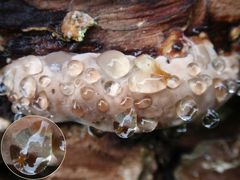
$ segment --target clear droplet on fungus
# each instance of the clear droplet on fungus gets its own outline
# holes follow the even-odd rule
[[[202,122],[203,126],[210,129],[213,128],[214,128],[218,125],[220,121],[220,117],[218,113],[214,110],[212,109],[208,109],[207,113],[203,119]]]
[[[23,78],[20,83],[20,91],[24,97],[30,98],[34,97],[36,92],[37,86],[36,82],[34,78],[30,76],[26,76],[28,77]]]
[[[114,97],[115,96],[119,95],[121,92],[121,87],[119,83],[117,82],[111,81],[107,81],[104,85],[104,89],[107,94]]]
[[[178,102],[176,108],[176,112],[179,118],[180,118],[184,121],[190,121],[194,118],[198,111],[197,105],[195,101],[194,101],[192,97],[188,96],[184,98]]]
[[[68,63],[67,68],[67,74],[68,74],[73,77],[75,77],[81,74],[83,70],[84,67],[82,63],[76,60],[72,60]]]
[[[188,63],[187,69],[188,73],[192,76],[197,76],[201,71],[201,69],[199,65],[195,63],[190,63],[189,65]]]
[[[193,93],[197,95],[201,95],[206,91],[207,87],[207,83],[203,80],[200,78],[194,78],[188,81],[189,86]]]
[[[51,81],[50,77],[49,77],[45,75],[44,75],[39,78],[39,82],[41,85],[41,86],[45,88],[49,86],[51,82]]]
[[[115,119],[113,123],[113,127],[115,132],[119,137],[123,138],[127,138],[134,134],[134,133],[137,129],[137,115],[134,109],[131,109],[127,111],[119,114],[115,116]]]
[[[103,53],[98,57],[97,62],[100,67],[104,70],[107,75],[115,79],[118,79],[124,76],[129,72],[131,67],[130,64],[130,63],[126,55],[125,55],[119,51],[114,50],[110,50]]]
[[[139,124],[137,125],[140,132],[151,132],[156,129],[156,128],[158,124],[158,122],[152,119],[146,118],[139,118],[137,122]]]

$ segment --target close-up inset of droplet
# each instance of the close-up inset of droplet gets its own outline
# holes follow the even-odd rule
[[[51,121],[45,118],[38,116],[26,116],[20,119],[16,118],[16,121],[9,126],[4,135],[2,141],[1,151],[3,159],[5,163],[11,171],[23,178],[32,178],[30,177],[39,178],[45,177],[47,176],[56,170],[63,160],[65,153],[65,143],[64,137],[60,129]]]

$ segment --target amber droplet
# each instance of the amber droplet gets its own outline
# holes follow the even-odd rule
[[[78,117],[83,117],[84,115],[84,110],[79,103],[75,100],[73,100],[72,113]]]
[[[49,104],[48,98],[45,92],[46,91],[41,91],[43,92],[40,92],[38,96],[34,102],[33,103],[33,108],[34,106],[37,110],[42,111],[46,110],[48,108]]]
[[[107,112],[109,109],[109,105],[107,101],[103,99],[102,99],[98,101],[97,106],[98,110],[102,112]]]
[[[127,109],[131,107],[132,107],[133,103],[133,99],[132,98],[127,96],[128,97],[123,98],[123,99],[120,104],[121,106]]]
[[[145,97],[145,98],[138,100],[134,101],[136,102],[134,103],[137,108],[141,109],[145,109],[151,106],[152,102],[152,99],[149,97]]]
[[[43,75],[45,76],[41,76],[39,79],[39,83],[40,83],[43,88],[44,86],[44,88],[49,86],[51,82],[51,79],[47,76]]]
[[[99,80],[101,79],[101,75],[100,74],[97,70],[93,68],[90,68],[86,70],[85,77],[85,81],[90,84],[95,83]]]
[[[94,96],[95,92],[93,89],[94,88],[88,87],[84,87],[82,88],[81,88],[80,92],[83,99],[85,100],[89,100]]]

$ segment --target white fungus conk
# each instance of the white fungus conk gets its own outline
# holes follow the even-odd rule
[[[185,57],[173,57],[169,63],[166,57],[162,56],[155,58],[145,55],[137,57],[127,55],[115,50],[107,51],[101,54],[93,53],[76,54],[63,52],[55,52],[45,56],[27,56],[19,59],[8,65],[2,69],[0,78],[1,84],[1,89],[5,90],[0,94],[6,94],[13,103],[15,113],[21,112],[24,114],[35,114],[52,118],[54,122],[69,121],[77,121],[83,124],[105,131],[114,131],[121,137],[126,138],[136,132],[148,132],[154,130],[157,126],[164,127],[179,124],[183,121],[189,121],[199,115],[205,114],[209,108],[214,108],[221,104],[229,98],[230,94],[228,90],[228,81],[234,82],[238,77],[239,67],[237,55],[233,53],[227,56],[222,55],[220,56],[215,52],[211,43],[206,39],[196,43],[188,39],[191,45],[187,50]]]

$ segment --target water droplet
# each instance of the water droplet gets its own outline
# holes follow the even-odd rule
[[[104,112],[104,113],[108,111],[109,109],[109,105],[107,101],[103,99],[99,100],[97,104],[97,108],[100,112]]]
[[[50,77],[44,75],[39,78],[39,82],[41,85],[41,86],[45,88],[49,86],[51,82],[51,81]]]
[[[177,103],[176,112],[179,118],[180,118],[185,121],[190,121],[194,118],[198,111],[197,105],[195,101],[194,101],[192,97],[188,96],[184,98]]]
[[[227,80],[226,83],[228,90],[229,93],[231,94],[235,94],[236,93],[238,88],[237,83],[233,80]]]
[[[176,76],[171,76],[171,77],[167,79],[167,86],[172,89],[177,88],[180,84],[181,83],[180,79]]]
[[[98,138],[103,136],[105,133],[102,131],[93,127],[89,126],[88,129],[88,134],[93,137],[98,137]]]
[[[208,109],[207,113],[203,119],[202,122],[203,126],[207,128],[214,128],[219,124],[220,120],[219,114],[214,110],[212,109]]]
[[[137,99],[134,103],[135,105],[138,109],[144,109],[149,108],[152,104],[152,99],[149,97],[145,97],[145,98],[138,100]]]
[[[152,57],[148,55],[144,54],[139,56],[135,59],[135,63],[138,68],[142,71],[148,73],[154,73],[156,69],[156,63]]]
[[[188,81],[189,86],[194,94],[199,95],[201,95],[206,91],[207,87],[207,83],[205,83],[205,81],[200,78],[194,78]]]
[[[143,93],[155,93],[160,91],[166,88],[167,83],[164,76],[153,76],[147,73],[145,73],[141,71],[135,71],[137,72],[133,72],[129,78],[128,83],[128,84],[130,91],[134,92]]]
[[[41,61],[38,57],[31,55],[26,57],[25,56],[26,63],[24,65],[26,72],[30,75],[34,75],[39,73],[42,72],[43,68],[42,62]]]
[[[9,95],[9,101],[14,102],[16,102],[19,98],[17,94],[15,93],[13,93]]]
[[[128,97],[123,98],[123,99],[120,104],[121,106],[127,109],[131,108],[133,104],[133,99],[132,98],[127,96]]]
[[[218,101],[221,102],[225,100],[226,100],[226,99],[228,95],[228,89],[224,83],[219,79],[214,79],[214,82],[213,82],[215,90],[215,95]]]
[[[201,71],[201,69],[199,65],[195,63],[190,63],[189,65],[188,63],[187,69],[188,73],[192,76],[197,76]]]
[[[69,96],[73,94],[75,89],[75,88],[73,83],[66,83],[64,84],[60,84],[60,90],[64,95]]]
[[[33,103],[33,107],[39,111],[43,111],[47,109],[49,106],[49,101],[47,97],[47,93],[46,95],[45,91],[41,91],[38,95],[36,99]]]
[[[107,94],[114,97],[115,96],[119,95],[121,92],[121,87],[119,83],[117,82],[111,81],[109,81],[104,84],[104,88]]]
[[[121,113],[115,116],[115,121],[113,123],[114,130],[117,135],[122,138],[127,138],[134,134],[137,128],[137,115],[135,111],[136,110],[130,109],[129,111]]]
[[[176,130],[177,133],[186,133],[187,131],[187,123],[182,123],[184,124],[179,125]]]
[[[82,79],[78,78],[77,77],[74,81],[74,83],[75,87],[79,87],[83,86],[84,83]]]
[[[75,100],[73,100],[72,112],[75,116],[79,117],[83,117],[84,115],[84,110],[79,103]]]
[[[24,98],[24,97],[20,99],[20,102],[21,106],[25,107],[25,109],[29,106],[30,102],[31,101],[27,98]]]
[[[76,60],[72,60],[68,63],[67,68],[67,72],[70,76],[75,77],[81,74],[83,70],[84,67],[82,63]]]
[[[4,83],[0,83],[0,96],[6,95],[7,93],[7,88]]]
[[[204,82],[208,85],[206,86],[211,86],[212,84],[212,80],[210,76],[205,74],[201,74],[200,76],[199,74],[199,78],[200,78],[204,81],[206,81]]]
[[[13,122],[14,121],[16,121],[24,117],[24,114],[21,112],[17,112],[14,116]]]
[[[158,122],[152,119],[145,118],[141,118],[139,119],[138,119],[137,123],[138,123],[137,125],[139,130],[141,131],[139,132],[151,132],[156,129],[156,128],[158,124]]]
[[[115,79],[118,79],[124,76],[129,72],[131,67],[128,58],[124,54],[120,52],[115,50],[110,50],[112,51],[107,51],[103,53],[98,57],[97,62],[100,67],[104,70],[107,75]]]
[[[60,72],[61,70],[61,65],[59,64],[54,63],[50,65],[50,70],[53,72]]]
[[[93,88],[89,87],[85,87],[81,88],[80,92],[83,99],[85,100],[89,100],[94,96],[95,92]]]
[[[212,62],[212,67],[219,73],[223,72],[225,68],[226,64],[225,66],[225,61],[223,59],[219,58],[218,59],[214,59]]]
[[[96,69],[92,68],[88,68],[85,73],[85,77],[84,80],[88,83],[93,84],[91,83],[96,83],[97,81],[101,79],[101,75],[100,74]]]
[[[60,165],[64,158],[65,151],[65,147],[60,147],[65,144],[63,134],[56,124],[49,120],[39,116],[25,116],[18,121],[14,121],[8,128],[5,133],[2,139],[2,145],[3,143],[2,151],[3,159],[9,169],[10,169],[18,175],[24,178],[29,178],[29,176],[33,176],[37,178],[43,178],[51,173],[57,169]]]
[[[35,79],[32,78],[34,77],[28,76],[24,78],[23,78],[20,83],[20,91],[23,96],[29,98],[33,98],[35,96],[37,85]]]

